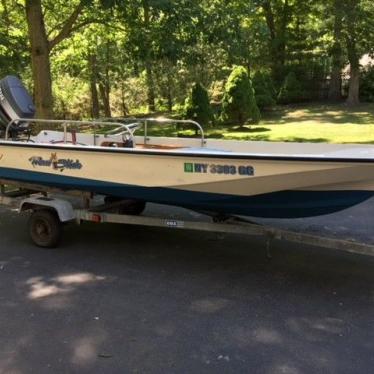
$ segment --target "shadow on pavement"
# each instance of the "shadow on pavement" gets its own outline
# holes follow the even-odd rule
[[[85,224],[80,227],[67,227],[63,247],[49,252],[29,245],[23,217],[8,213],[1,215],[0,228],[2,239],[0,246],[0,329],[0,372],[25,373],[33,372],[106,373],[245,373],[342,373],[369,372],[374,362],[372,356],[374,332],[371,328],[373,307],[373,259],[314,248],[276,242],[272,248],[272,261],[267,260],[263,239],[228,235],[224,237],[209,233],[198,233],[148,228]]]

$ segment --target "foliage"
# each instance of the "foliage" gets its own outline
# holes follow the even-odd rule
[[[303,101],[304,97],[304,92],[302,86],[300,82],[297,78],[294,72],[290,72],[286,77],[284,82],[280,90],[278,97],[278,103],[282,104],[286,104],[295,103]]]
[[[208,125],[209,123],[213,121],[213,114],[209,99],[208,93],[206,89],[199,83],[195,83],[192,88],[191,92],[189,96],[186,100],[185,107],[186,116],[187,118],[195,120],[204,126]]]
[[[362,72],[361,76],[360,93],[360,97],[362,101],[370,102],[374,102],[374,66],[370,66]]]
[[[15,6],[11,6],[5,1],[0,2],[0,20],[1,18],[0,27],[0,77],[10,74],[20,75],[25,78],[25,69],[27,69],[30,63],[30,60],[28,55],[27,40],[27,31],[25,27],[17,27],[12,23],[22,24],[23,20],[23,15],[22,10]]]
[[[225,87],[225,94],[223,98],[222,108],[223,112],[223,119],[228,122],[243,125],[247,122],[250,121],[254,123],[258,123],[260,119],[260,112],[257,106],[251,81],[245,68],[241,66],[234,68],[234,69],[229,77]]]
[[[252,75],[257,105],[262,109],[272,106],[281,88],[280,103],[324,98],[328,81],[334,69],[339,80],[341,70],[350,61],[357,64],[357,56],[374,53],[374,2],[370,0],[235,0],[133,0],[73,0],[69,2],[58,0],[40,0],[48,42],[53,44],[48,57],[51,67],[55,109],[58,116],[122,116],[152,110],[180,111],[192,85],[197,82],[208,88],[214,112],[220,117],[222,107],[228,109],[227,92],[222,88],[235,65],[243,66]],[[31,47],[24,3],[18,0],[0,0],[0,75],[15,74],[25,79],[28,86],[32,82]],[[361,99],[367,100],[370,94],[369,73],[362,71]],[[242,108],[238,107],[227,117],[242,119]],[[72,25],[67,22],[77,8],[80,12]],[[247,114],[245,120],[256,121],[257,113]],[[290,71],[295,74],[296,80],[292,77],[285,81]],[[39,3],[29,0],[25,3]]]
[[[60,118],[67,119],[73,119],[77,120],[90,117],[90,98],[88,94],[87,84],[83,83],[80,79],[74,78],[67,74],[60,74],[58,80],[56,80],[54,87],[55,109],[55,115]]]
[[[262,110],[273,107],[276,103],[274,98],[275,96],[275,89],[272,83],[271,77],[270,76],[259,71],[257,71],[252,78],[252,82],[255,93],[255,97],[257,105],[261,111]]]

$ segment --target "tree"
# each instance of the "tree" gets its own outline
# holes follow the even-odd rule
[[[334,0],[333,7],[332,7],[334,16],[333,27],[333,44],[330,52],[332,59],[332,64],[328,97],[330,101],[338,101],[341,99],[342,77],[342,70],[344,62],[343,57],[342,34],[343,18],[343,14],[341,6],[341,2],[338,0]]]
[[[360,101],[359,97],[360,81],[360,58],[364,53],[374,53],[374,29],[372,21],[374,14],[374,3],[370,0],[345,0],[342,5],[342,9],[344,13],[344,36],[346,44],[347,54],[350,66],[349,93],[348,92],[347,104],[352,106],[357,105]]]
[[[225,86],[225,92],[222,104],[223,119],[232,123],[236,123],[241,126],[250,120],[254,123],[258,123],[261,116],[255,100],[254,91],[251,81],[245,68],[240,66],[234,68],[228,79],[228,80]]]
[[[284,68],[286,60],[286,49],[288,38],[288,28],[291,17],[292,8],[290,4],[290,0],[260,0],[259,2],[264,14],[269,33],[269,48],[271,59],[271,66],[273,74],[273,79],[277,82],[281,82],[284,72]]]
[[[172,63],[176,64],[177,57],[183,46],[183,42],[190,37],[192,31],[194,20],[193,14],[199,14],[193,11],[198,3],[195,1],[190,1],[182,0],[175,2],[168,0],[136,0],[132,1],[128,0],[102,0],[106,7],[117,10],[121,17],[122,23],[128,32],[127,35],[127,47],[131,50],[133,60],[136,60],[137,64],[144,67],[147,90],[148,111],[155,111],[157,90],[155,78],[155,68],[156,64],[165,59],[169,59]],[[185,23],[189,23],[190,27],[188,31],[184,30]]]
[[[363,101],[370,102],[374,102],[374,66],[369,66],[364,69],[361,74],[360,85],[360,97]]]
[[[27,33],[25,29],[21,27],[23,18],[23,11],[7,0],[1,0],[0,5],[0,18],[2,21],[0,24],[0,77],[10,74],[18,74],[24,71],[27,67],[30,61],[29,61],[27,45]]]
[[[204,126],[208,125],[213,119],[213,114],[209,99],[208,93],[206,89],[199,83],[195,83],[192,88],[190,96],[187,98],[186,103],[185,109],[187,118],[193,119],[199,123]]]
[[[99,103],[98,93],[97,86],[98,76],[97,57],[95,53],[89,53],[87,58],[88,62],[89,72],[90,87],[91,99],[91,114],[92,118],[97,118],[100,116]]]
[[[67,38],[75,31],[87,24],[87,20],[80,22],[78,20],[82,13],[85,5],[88,1],[82,0],[72,8],[74,9],[60,26],[57,32],[55,32],[53,37],[49,37],[50,33],[46,28],[45,19],[45,12],[43,12],[42,0],[25,0],[25,4],[26,16],[31,53],[31,59],[32,73],[34,85],[34,92],[37,116],[44,118],[51,118],[53,115],[53,103],[50,53],[57,45]],[[54,6],[59,5],[55,2]],[[69,4],[69,9],[71,8],[71,4]]]
[[[358,50],[357,39],[357,24],[359,15],[358,14],[359,10],[358,8],[359,4],[359,0],[347,0],[344,9],[347,17],[346,22],[347,31],[346,34],[346,44],[348,57],[350,65],[350,70],[349,91],[347,101],[348,105],[352,106],[356,105],[360,102],[359,97],[359,88],[360,66],[359,61],[361,57]]]
[[[327,94],[325,82],[331,76],[329,99],[338,98],[340,91],[340,69],[350,60],[352,69],[349,100],[356,103],[361,71],[358,61],[362,55],[374,52],[373,22],[374,4],[373,0],[232,0],[96,0],[73,0],[68,2],[61,0],[25,0],[26,11],[20,0],[0,0],[0,74],[20,74],[30,86],[33,77],[39,116],[52,116],[52,81],[56,114],[71,116],[124,115],[134,111],[181,109],[192,85],[197,82],[210,89],[215,107],[219,112],[227,77],[236,65],[245,67],[249,75],[254,77],[254,86],[257,104],[264,108],[270,104],[269,97],[264,90],[264,82],[256,82],[256,71],[271,71],[274,86],[279,90],[288,72],[293,71],[299,79],[305,99],[319,99]],[[30,63],[29,46],[31,53],[32,70]]]
[[[260,110],[273,107],[276,103],[274,99],[275,95],[275,90],[270,77],[259,71],[257,71],[254,75],[252,79],[253,87],[254,87],[256,103]]]
[[[287,104],[299,102],[304,99],[304,93],[301,84],[294,73],[290,72],[286,77],[284,82],[280,90],[278,97],[278,102],[282,104]]]

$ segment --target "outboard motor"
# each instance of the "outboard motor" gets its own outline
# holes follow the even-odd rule
[[[0,127],[4,133],[4,131],[10,121],[19,118],[34,118],[35,112],[35,107],[31,97],[20,79],[14,76],[7,76],[0,81]],[[25,122],[19,123],[15,122],[13,125],[11,130],[12,134],[25,131],[29,125]]]

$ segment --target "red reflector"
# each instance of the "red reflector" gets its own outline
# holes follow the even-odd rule
[[[97,214],[93,214],[91,217],[92,222],[99,223],[101,222],[101,216]]]

